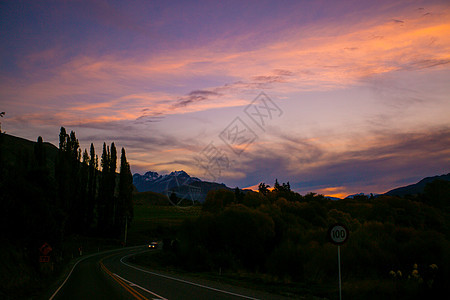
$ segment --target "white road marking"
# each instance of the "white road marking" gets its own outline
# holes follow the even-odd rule
[[[64,281],[53,294],[49,299],[49,300],[53,300],[54,298],[65,284],[68,280],[75,268],[78,264],[86,259],[96,255],[100,255],[112,252],[123,250],[127,248],[118,248],[120,249],[116,249],[105,251],[98,253],[94,253],[84,257],[77,261],[73,267]],[[128,249],[132,249],[142,247],[140,246],[136,246],[132,247],[129,247]]]
[[[83,258],[76,262],[74,266],[72,268],[68,275],[64,281],[54,293],[49,299],[49,300],[53,300],[53,299],[68,280],[76,266],[82,261],[94,255],[90,255],[88,256]]]
[[[155,299],[164,300],[168,300],[168,299],[161,296],[153,292],[148,290],[141,286],[126,279],[122,277],[115,273],[112,273],[116,276],[122,280],[126,282],[131,286],[137,287],[144,291],[157,297],[158,298],[152,298]]]
[[[136,267],[127,263],[123,261],[124,259],[137,254],[139,253],[134,253],[125,256],[120,259],[120,262],[125,265],[134,269],[153,275],[180,282],[207,289],[239,297],[249,299],[257,300],[259,299],[227,291],[211,287],[188,281],[181,279],[153,272]]]

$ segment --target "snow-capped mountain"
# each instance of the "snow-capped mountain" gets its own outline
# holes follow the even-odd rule
[[[151,171],[147,172],[143,175],[137,173],[133,175],[133,183],[136,187],[139,192],[150,191],[161,193],[165,193],[171,190],[176,187],[184,185],[188,185],[196,181],[200,181],[200,179],[193,177],[189,176],[185,171],[181,170],[182,171],[174,171],[169,174],[161,175],[156,172]]]
[[[363,193],[362,192],[360,193],[349,195],[344,199],[354,199],[354,198],[359,196],[360,197],[375,197],[379,195],[380,194],[376,194],[370,193],[371,194]]]
[[[196,177],[192,177],[184,171],[173,171],[169,174],[161,175],[156,172],[149,171],[142,175],[137,173],[133,175],[133,183],[139,192],[150,191],[165,194],[169,196],[174,192],[178,198],[183,198],[190,200],[203,202],[206,197],[206,195],[210,190],[223,189],[230,189],[223,184],[203,181]]]

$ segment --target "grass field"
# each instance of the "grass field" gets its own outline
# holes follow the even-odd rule
[[[174,235],[177,229],[186,219],[196,217],[200,215],[201,210],[201,206],[195,206],[181,207],[169,205],[154,205],[155,201],[155,197],[160,197],[160,195],[155,195],[155,193],[148,193],[143,196],[143,193],[139,193],[136,198],[134,209],[134,218],[128,233],[128,244],[140,244],[145,243],[152,239],[157,239]],[[161,201],[156,202],[161,204]]]

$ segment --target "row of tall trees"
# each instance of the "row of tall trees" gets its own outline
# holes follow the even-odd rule
[[[125,227],[125,222],[130,223],[133,217],[132,198],[132,177],[129,165],[126,158],[125,149],[121,149],[120,166],[120,171],[117,175],[117,152],[114,142],[109,147],[104,142],[100,162],[101,171],[99,168],[99,160],[92,142],[89,153],[86,149],[82,152],[74,131],[67,134],[65,128],[61,127],[59,138],[59,147],[57,160],[55,168],[55,174],[57,190],[57,205],[66,213],[65,224],[68,232],[87,233],[93,230],[102,235],[116,236],[122,232]]]
[[[1,232],[0,239],[4,236],[9,240],[27,243],[40,243],[39,240],[45,240],[56,244],[61,242],[65,236],[72,234],[87,234],[100,236],[117,237],[122,236],[125,225],[129,225],[133,217],[132,192],[133,188],[131,171],[123,147],[121,151],[119,173],[117,173],[117,151],[113,142],[110,147],[104,143],[100,161],[92,143],[89,151],[82,151],[74,130],[69,133],[62,126],[59,136],[59,148],[44,142],[40,136],[35,144],[0,132],[0,210],[1,214],[0,223],[6,230]]]
[[[74,131],[68,133],[61,127],[59,138],[59,147],[46,143],[39,137],[35,143],[0,132],[0,229],[0,253],[3,258],[0,265],[0,293],[0,299],[5,292],[16,295],[18,291],[31,291],[35,293],[44,283],[37,281],[37,278],[45,279],[48,274],[50,264],[39,264],[39,249],[46,241],[54,249],[51,253],[51,265],[56,274],[65,267],[64,261],[72,256],[74,248],[88,246],[82,242],[78,243],[78,235],[89,235],[93,237],[85,240],[97,240],[101,244],[103,239],[95,239],[106,237],[122,239],[126,222],[130,223],[133,217],[132,194],[132,174],[123,148],[120,159],[120,171],[118,175],[116,147],[113,143],[109,148],[105,143],[100,161],[92,143],[89,150],[82,151]]]

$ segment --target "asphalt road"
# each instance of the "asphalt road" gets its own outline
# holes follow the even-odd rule
[[[184,276],[156,272],[141,266],[130,263],[127,259],[134,255],[146,251],[156,251],[141,247],[125,248],[118,251],[108,252],[87,256],[76,264],[67,280],[59,288],[50,299],[146,299],[242,299],[287,299],[282,297],[261,292],[204,280],[188,278]]]

